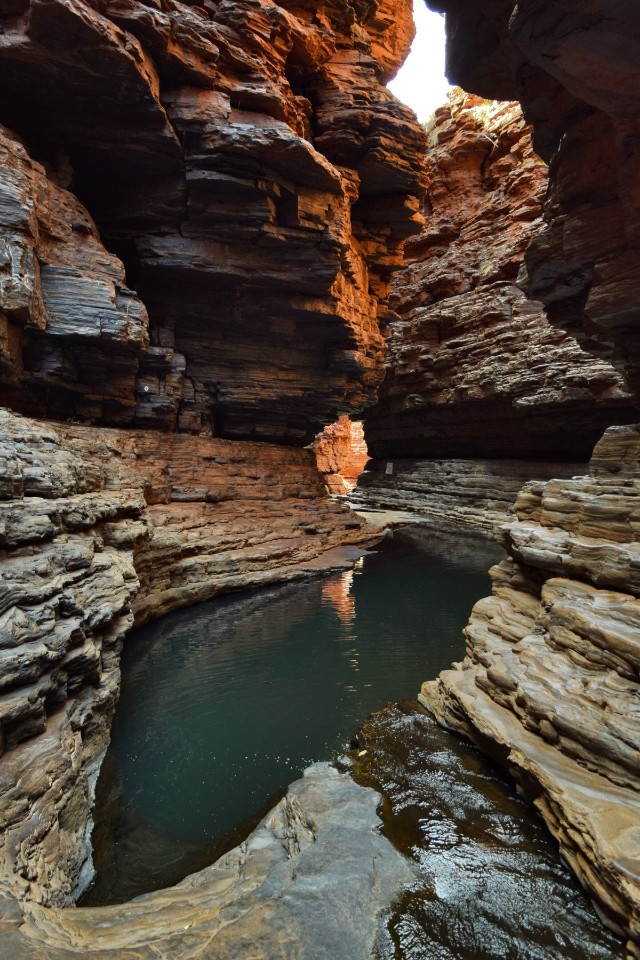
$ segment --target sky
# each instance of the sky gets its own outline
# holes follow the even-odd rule
[[[444,17],[427,9],[423,0],[414,0],[414,18],[416,25],[416,36],[407,60],[394,79],[388,84],[388,88],[402,101],[413,109],[421,122],[426,121],[436,108],[443,102],[450,87],[444,76]]]

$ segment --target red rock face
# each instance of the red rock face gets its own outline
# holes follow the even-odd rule
[[[140,3],[20,0],[2,14],[0,121],[23,137],[27,151],[7,133],[5,181],[10,202],[1,219],[33,261],[33,299],[1,293],[3,361],[8,381],[0,401],[40,417],[71,418],[236,437],[308,442],[322,425],[371,401],[382,374],[383,343],[378,322],[386,316],[389,272],[398,265],[402,240],[417,229],[422,180],[423,134],[410,113],[382,86],[405,56],[413,31],[409,2],[310,7],[304,2],[279,6],[256,0],[187,6],[171,1],[160,8]],[[105,295],[99,270],[81,249],[84,237],[98,238],[87,209],[108,247],[122,259],[127,273],[111,259],[109,268],[120,288]],[[34,196],[34,209],[21,216],[13,187]],[[51,309],[39,309],[38,264],[45,266],[42,278]],[[89,312],[73,309],[79,297],[89,302]],[[128,338],[120,335],[127,322],[137,328]],[[45,162],[46,170],[34,164],[28,153]],[[102,308],[112,317],[103,330]],[[65,285],[59,269],[70,271]]]
[[[428,6],[447,13],[449,79],[482,96],[519,99],[534,130],[534,143],[539,153],[550,162],[549,191],[544,210],[544,225],[527,252],[528,294],[543,301],[552,322],[580,337],[587,350],[611,358],[624,369],[631,387],[637,394],[640,378],[640,241],[639,138],[640,22],[636,4],[629,0],[612,5],[602,0],[577,5],[569,0],[526,0],[515,5],[511,0],[494,0],[480,4],[465,0],[429,0]]]
[[[317,467],[323,478],[325,485],[330,493],[340,495],[349,493],[353,490],[369,458],[362,423],[352,421],[343,415],[337,422],[328,426],[316,437],[311,447],[316,459]]]
[[[516,285],[525,252],[544,224],[541,217],[547,181],[547,166],[532,150],[530,132],[516,103],[490,103],[458,91],[435,114],[426,161],[429,183],[425,207],[426,223],[420,235],[405,242],[406,268],[395,276],[391,303],[399,317],[390,323],[387,374],[376,406],[365,414],[367,442],[373,457],[508,457],[586,461],[595,442],[610,423],[632,421],[637,415],[620,376],[610,365],[583,352],[572,338],[548,324],[540,302],[527,298]]]

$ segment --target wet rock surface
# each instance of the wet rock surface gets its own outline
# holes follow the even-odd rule
[[[413,703],[392,705],[369,718],[358,733],[358,747],[353,774],[358,782],[379,788],[384,798],[381,809],[385,835],[416,864],[417,878],[395,902],[387,920],[378,955],[385,960],[417,960],[426,956],[444,960],[495,960],[500,957],[516,957],[531,960],[552,960],[624,957],[624,945],[604,927],[566,866],[559,862],[557,849],[542,823],[515,794],[511,783],[475,750],[441,729]]]
[[[640,551],[637,520],[638,496],[638,427],[612,427],[598,444],[589,476],[526,485],[516,501],[516,519],[503,527],[503,545],[511,558],[492,569],[493,595],[475,606],[466,630],[467,658],[422,687],[421,701],[446,725],[463,733],[501,761],[534,801],[569,862],[612,926],[629,938],[629,951],[636,956],[640,939],[640,825],[638,799],[640,784],[640,729],[638,672],[640,648],[640,587],[636,573]]]
[[[414,867],[380,832],[376,809],[380,795],[355,784],[348,775],[325,763],[311,767],[246,840],[211,867],[192,875],[174,888],[144,896],[118,907],[51,910],[25,904],[25,914],[4,914],[1,957],[61,960],[78,955],[127,960],[197,956],[225,960],[250,956],[267,960],[301,958],[370,960],[379,936],[382,914],[393,898],[415,875]]]

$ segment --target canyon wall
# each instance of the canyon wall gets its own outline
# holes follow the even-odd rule
[[[303,3],[280,6],[262,2],[146,5],[141,3],[22,0],[3,11],[0,65],[3,182],[0,221],[5,236],[0,274],[0,403],[35,417],[306,443],[328,422],[371,401],[382,374],[383,342],[379,327],[386,314],[390,271],[401,262],[401,242],[418,227],[424,138],[414,116],[383,87],[405,57],[413,31],[410,4],[330,4],[316,10]],[[98,233],[112,255],[97,248]]]
[[[369,461],[366,471],[359,477],[357,487],[349,494],[349,503],[358,511],[366,511],[368,515],[396,512],[407,522],[426,522],[440,527],[461,526],[492,536],[497,526],[513,518],[515,501],[523,483],[534,479],[547,480],[553,477],[570,478],[585,471],[585,465],[560,462],[489,459],[440,459],[414,460],[401,458],[388,461]]]
[[[640,722],[637,707],[639,697],[640,611],[638,600],[640,457],[637,426],[611,427],[598,444],[586,476],[527,484],[517,498],[514,520],[504,525],[502,536],[509,559],[493,569],[493,595],[475,606],[468,628],[466,660],[423,686],[421,700],[443,723],[463,733],[507,767],[540,811],[568,861],[610,925],[627,939],[628,956],[640,956]],[[542,220],[531,237],[520,278],[527,295],[543,303],[550,323],[575,335],[585,349],[624,370],[631,393],[637,398],[639,321],[638,174],[635,145],[638,137],[638,44],[640,24],[633,5],[549,3],[539,0],[472,4],[464,0],[429,0],[429,6],[447,13],[449,78],[482,97],[519,98],[533,127],[533,146],[551,164]]]
[[[517,103],[487,101],[455,89],[429,124],[429,145],[425,160],[428,182],[424,209],[426,221],[421,233],[405,242],[405,268],[394,276],[390,303],[396,315],[389,324],[386,374],[375,405],[365,413],[366,440],[372,459],[351,500],[357,507],[400,510],[441,522],[461,523],[488,531],[513,515],[514,500],[524,480],[569,477],[583,472],[594,445],[608,425],[636,420],[637,407],[621,376],[609,363],[584,353],[573,338],[549,324],[541,303],[526,296],[517,284],[526,250],[543,225],[542,213],[547,181],[547,165],[532,151],[531,132]]]
[[[634,394],[638,391],[640,312],[637,295],[640,261],[637,141],[640,133],[639,62],[640,23],[633,0],[612,5],[603,0],[577,5],[569,0],[552,3],[547,0],[490,0],[477,4],[467,0],[427,0],[429,8],[446,13],[447,41],[447,71],[450,81],[482,97],[520,101],[527,121],[533,126],[533,146],[549,166],[549,188],[544,207],[543,224],[526,252],[526,290],[530,296],[544,303],[550,322],[571,332],[593,354],[610,358],[623,369]]]
[[[327,498],[310,451],[274,445],[88,427],[44,424],[4,412],[0,416],[0,543],[3,577],[0,613],[0,780],[2,784],[0,886],[41,903],[66,904],[91,878],[89,813],[98,767],[108,741],[109,725],[119,689],[119,652],[130,627],[171,609],[222,593],[305,576],[321,570],[350,565],[361,547],[377,533],[347,509]]]
[[[317,465],[328,491],[335,495],[344,495],[350,493],[354,488],[369,459],[362,423],[358,421],[352,421],[344,414],[333,424],[328,425],[315,439],[311,447],[314,453]]]
[[[638,505],[640,494],[640,434],[637,426],[611,428],[596,447],[588,476],[526,484],[516,500],[516,519],[503,527],[503,544],[510,558],[492,569],[493,595],[477,604],[466,629],[467,655],[462,663],[422,686],[421,700],[443,724],[464,734],[506,767],[534,803],[558,841],[563,855],[594,899],[607,922],[629,940],[629,955],[640,955],[640,741],[639,730],[640,610]]]
[[[391,272],[401,263],[401,242],[421,225],[424,134],[412,115],[383,86],[405,57],[413,34],[410,3],[326,4],[212,3],[16,0],[0,13],[0,405],[0,555],[4,576],[0,611],[2,824],[0,884],[4,918],[21,916],[26,903],[69,904],[91,879],[90,840],[92,797],[119,685],[119,648],[132,624],[219,593],[347,565],[375,531],[328,497],[309,451],[302,449],[325,424],[372,401],[383,372],[383,336]],[[11,942],[14,955],[38,949]]]
[[[389,324],[386,378],[380,389],[378,403],[366,413],[366,439],[372,458],[494,458],[586,461],[606,426],[631,421],[637,415],[622,379],[609,364],[593,358],[580,349],[574,339],[551,327],[539,302],[520,291],[517,282],[525,251],[540,229],[547,178],[547,165],[532,151],[531,134],[517,103],[485,103],[479,98],[453,90],[446,105],[437,110],[430,127],[426,164],[428,184],[424,210],[427,222],[420,233],[405,243],[406,267],[394,277],[391,305],[398,316]]]
[[[220,592],[346,563],[344,549],[373,535],[356,517],[327,499],[305,443],[339,414],[358,413],[373,400],[383,375],[383,328],[397,322],[389,305],[390,276],[401,262],[401,242],[419,229],[425,140],[411,114],[383,87],[406,53],[411,36],[409,3],[212,3],[16,0],[2,11],[0,137],[0,401],[6,408],[1,424],[2,710],[0,890],[4,951],[17,958],[102,951],[105,913],[60,910],[90,881],[89,809],[117,693],[119,648],[133,622]],[[589,360],[578,375],[568,360],[545,381],[548,344],[575,351],[561,334],[541,330],[540,301],[552,323],[577,335],[586,349],[621,366],[637,389],[637,23],[631,5],[526,3],[438,0],[447,10],[452,78],[481,96],[522,99],[538,152],[551,163],[547,201],[521,199],[520,165],[535,182],[543,173],[507,109],[505,133],[489,144],[464,102],[460,105],[461,149],[469,158],[440,230],[424,247],[444,256],[425,279],[451,312],[439,384],[432,385],[426,351],[396,339],[399,394],[380,395],[384,416],[411,425],[403,438],[381,429],[377,455],[467,456],[487,422],[494,422],[492,453],[533,457],[552,446],[555,457],[582,456],[602,424],[627,417],[629,398],[612,370]],[[432,711],[505,762],[537,804],[577,872],[614,926],[638,943],[637,692],[637,431],[621,427],[606,435],[587,478],[533,483],[521,495],[504,539],[512,559],[495,572],[495,596],[476,609],[468,633],[469,659],[422,692]],[[108,950],[119,956],[154,956],[175,930],[175,952],[214,950],[209,941],[239,910],[232,896],[239,877],[251,887],[260,837],[221,866],[175,890],[112,915],[117,930]],[[294,877],[300,849],[314,849],[315,834],[293,799],[274,814],[271,832]],[[476,290],[487,327],[477,346],[456,297]],[[534,344],[526,361],[516,359],[499,322],[505,313]],[[504,360],[500,399],[482,364],[495,341]],[[456,422],[452,369],[469,350],[475,360],[461,380],[461,418]],[[479,204],[473,230],[463,230],[455,208],[467,191]],[[417,426],[425,401],[441,424],[424,444]],[[526,242],[527,298],[515,286],[518,245]],[[494,224],[511,204],[521,220],[505,241]],[[431,138],[454,136],[453,116],[440,112]],[[233,892],[222,919],[210,904],[223,888]],[[195,888],[207,906],[203,929],[191,904]],[[546,358],[533,379],[526,371],[540,349]],[[473,254],[466,274],[457,229]],[[426,341],[444,330],[424,321]],[[568,412],[562,428],[550,413],[562,407]],[[443,154],[442,176],[457,176]],[[321,795],[318,816],[334,801]]]

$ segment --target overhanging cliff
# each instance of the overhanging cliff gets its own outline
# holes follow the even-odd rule
[[[417,229],[423,180],[421,131],[410,113],[383,86],[405,57],[413,30],[409,4],[331,4],[315,10],[305,4],[221,3],[157,5],[36,0],[14,5],[3,15],[0,48],[1,122],[24,140],[25,148],[7,132],[4,149],[2,224],[11,247],[2,264],[1,311],[2,403],[32,416],[307,443],[325,423],[370,403],[382,374],[383,342],[379,326],[385,315],[390,271],[400,263],[402,240]],[[122,260],[91,264],[97,227],[106,246]]]

